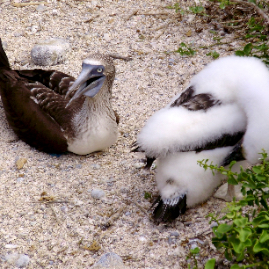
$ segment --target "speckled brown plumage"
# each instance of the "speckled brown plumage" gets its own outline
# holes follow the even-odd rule
[[[42,70],[38,69],[30,70],[11,70],[7,57],[4,51],[0,39],[0,91],[5,112],[9,124],[20,139],[39,150],[46,152],[59,153],[69,151],[68,147],[76,140],[79,135],[74,118],[78,121],[77,115],[83,109],[101,110],[104,106],[107,114],[108,122],[118,122],[119,118],[112,109],[106,107],[110,106],[110,101],[111,89],[115,75],[115,68],[111,59],[108,57],[100,55],[93,55],[93,59],[104,58],[111,66],[107,73],[105,84],[105,88],[108,92],[103,106],[101,99],[107,94],[105,93],[94,99],[83,95],[69,102],[76,92],[76,89],[68,91],[76,79],[59,71],[51,70]],[[89,135],[91,129],[94,129],[94,116],[92,116],[91,125],[83,120],[77,124],[87,124],[82,129]],[[86,86],[96,79],[92,79]],[[92,99],[89,103],[86,99]],[[101,111],[98,115],[103,115]],[[87,128],[92,128],[88,131],[87,132]],[[73,150],[70,151],[79,154]],[[85,115],[90,113],[88,111]]]
[[[216,99],[210,94],[199,94],[195,95],[195,93],[194,86],[191,86],[185,90],[171,105],[171,107],[175,107],[182,106],[192,111],[203,110],[205,111],[210,108],[216,105],[220,105],[221,101]]]

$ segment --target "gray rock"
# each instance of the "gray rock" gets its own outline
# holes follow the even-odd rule
[[[99,189],[93,189],[91,192],[91,196],[95,199],[100,199],[104,197],[105,196],[105,192],[103,190]]]
[[[101,166],[98,164],[92,164],[92,168],[98,170],[96,169],[100,169]]]
[[[4,50],[6,50],[8,46],[6,41],[2,41],[2,45]]]
[[[43,5],[41,4],[37,6],[36,9],[38,12],[42,12],[46,10],[47,8]]]
[[[6,254],[4,258],[8,263],[13,265],[14,266],[21,268],[26,267],[28,264],[30,260],[30,257],[29,259],[28,255],[16,253],[12,253],[10,254]]]
[[[97,269],[101,268],[100,269],[104,268],[109,269],[115,268],[116,269],[123,269],[124,267],[123,261],[122,260],[120,256],[112,252],[108,253],[107,253],[101,256],[100,260],[94,264],[91,268]]]
[[[229,202],[232,201],[233,197],[230,197],[229,193],[228,195],[228,183],[226,183],[219,187],[219,188],[214,195],[215,198],[221,199]],[[243,196],[241,192],[241,187],[243,187],[239,184],[234,186],[234,195],[236,199],[237,200],[243,199],[242,198]]]
[[[36,45],[35,45],[31,51],[31,55],[33,63],[36,65],[46,66],[59,64],[64,62],[65,60],[65,56],[70,47],[69,43],[62,39],[57,38],[53,38],[53,39],[43,41]]]
[[[19,37],[23,35],[23,33],[21,32],[15,32],[14,35],[14,37]]]
[[[179,237],[179,233],[176,231],[172,231],[174,232],[170,232],[170,236]]]

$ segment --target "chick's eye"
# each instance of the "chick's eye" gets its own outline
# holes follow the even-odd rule
[[[98,68],[97,71],[98,72],[100,73],[104,70],[102,68]]]

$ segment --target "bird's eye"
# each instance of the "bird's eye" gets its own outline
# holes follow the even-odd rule
[[[97,71],[98,72],[100,73],[104,70],[102,68],[98,68]]]

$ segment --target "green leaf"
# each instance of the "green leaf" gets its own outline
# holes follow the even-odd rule
[[[195,6],[193,7],[189,7],[189,10],[194,13],[196,14],[201,13],[204,11],[204,7],[200,6]]]
[[[239,240],[242,242],[246,242],[246,241],[251,234],[252,234],[252,230],[250,228],[244,227],[246,228],[237,228],[233,229],[236,230],[238,232],[239,236]]]
[[[189,47],[187,47],[187,45],[183,42],[182,41],[179,48],[177,48],[179,49],[174,52],[179,53],[183,56],[183,55],[192,56],[197,52],[195,51]]]
[[[200,251],[199,247],[197,247],[195,248],[190,250],[190,253],[194,254],[198,254]]]
[[[269,224],[263,223],[265,224],[261,224],[257,226],[260,228],[264,228],[262,229],[266,228],[269,228]]]
[[[227,184],[234,185],[238,185],[238,182],[233,175],[230,175],[227,181],[229,183]]]
[[[261,166],[255,166],[253,167],[252,168],[253,172],[258,174],[262,172],[261,170]]]
[[[145,191],[144,194],[144,198],[146,199],[150,199],[152,196],[153,195],[149,192]]]
[[[216,260],[215,259],[211,259],[207,261],[205,265],[204,269],[214,269],[215,268],[215,264]]]
[[[226,5],[226,3],[222,2],[221,4],[220,2],[220,7],[221,9],[225,9]]]
[[[252,43],[248,43],[244,48],[243,50],[246,56],[249,56],[253,47]]]
[[[232,225],[224,224],[220,224],[217,228],[217,232],[222,233],[226,233],[231,230],[233,226]]]
[[[232,261],[233,257],[230,249],[226,249],[225,252],[225,258],[230,261]]]
[[[263,230],[259,240],[261,242],[259,243],[264,243],[269,240],[269,233],[265,230]]]
[[[264,244],[264,245],[259,242],[259,240],[256,240],[256,242],[253,248],[254,253],[262,252],[264,254],[268,256],[269,256],[269,252],[267,244]]]
[[[238,56],[245,56],[245,55],[244,51],[238,50],[236,52],[235,50],[235,55]]]
[[[268,216],[263,214],[259,214],[256,218],[253,219],[252,223],[255,227],[256,226],[263,224],[264,222],[267,223],[268,223],[269,219],[269,218]]]
[[[243,267],[241,267],[237,264],[233,264],[235,265],[232,265],[230,269],[239,269]]]
[[[266,181],[267,177],[263,175],[256,175],[256,179],[259,181]]]
[[[268,206],[267,201],[264,195],[263,194],[260,200],[260,202],[265,209],[268,210]]]
[[[249,239],[248,239],[244,242],[242,242],[237,238],[234,236],[233,236],[229,238],[230,243],[232,244],[233,248],[236,253],[241,254],[244,249],[250,246],[252,246],[251,240]]]
[[[238,218],[240,219],[235,219],[233,222],[236,226],[241,227],[245,226],[248,222],[248,219],[246,218]]]

